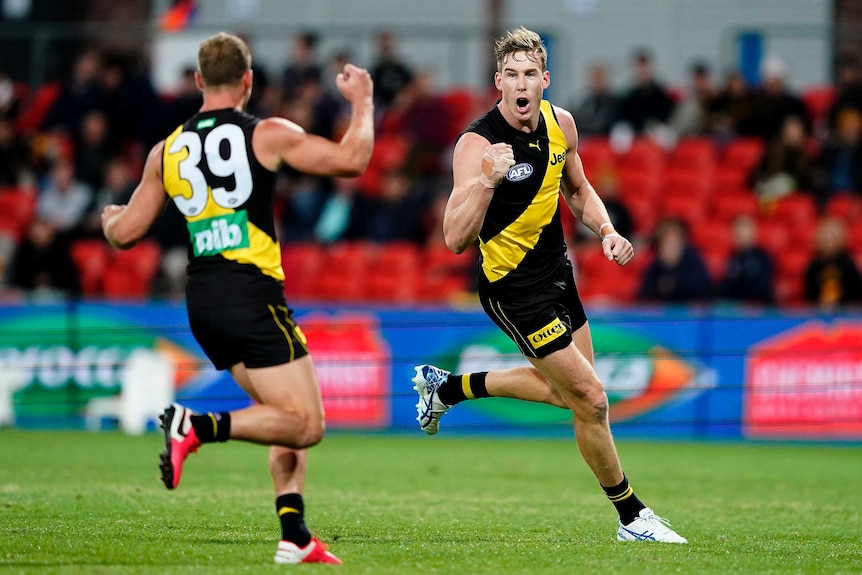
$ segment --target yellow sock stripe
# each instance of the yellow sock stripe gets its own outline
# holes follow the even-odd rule
[[[471,389],[470,384],[470,373],[461,375],[462,382],[461,380],[462,388],[463,392],[467,399],[476,399]]]
[[[213,424],[213,437],[217,437],[218,422],[214,414],[212,413],[207,413],[210,418]]]
[[[278,511],[278,516],[280,517],[289,513],[300,514],[300,510],[290,507],[285,507],[287,506],[279,508]]]
[[[612,496],[608,496],[608,499],[612,502],[618,502],[623,500],[629,497],[633,494],[633,490],[630,485],[624,492],[618,495]]]

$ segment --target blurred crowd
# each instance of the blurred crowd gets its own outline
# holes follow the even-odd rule
[[[656,75],[651,53],[637,50],[622,89],[616,89],[608,66],[598,62],[589,69],[586,95],[564,104],[576,116],[586,172],[605,200],[619,231],[632,239],[641,254],[625,290],[609,294],[612,301],[706,302],[720,299],[770,304],[815,303],[829,308],[862,300],[862,236],[855,231],[862,211],[862,76],[858,62],[848,57],[838,60],[834,85],[797,93],[789,87],[787,65],[776,59],[765,60],[758,85],[750,86],[738,71],[717,80],[706,63],[693,62],[687,86],[666,86]],[[104,204],[127,202],[135,186],[149,148],[198,110],[201,103],[192,68],[184,70],[171,94],[156,92],[145,64],[135,58],[87,49],[78,55],[67,77],[35,87],[12,81],[0,68],[0,283],[8,293],[110,295],[85,278],[91,253],[74,247],[101,240],[99,215]],[[442,246],[441,218],[451,186],[450,157],[453,142],[470,121],[495,104],[496,93],[437,87],[433,70],[417,68],[401,56],[395,34],[379,32],[372,62],[354,62],[369,68],[375,83],[377,141],[371,163],[363,176],[351,180],[308,177],[285,167],[280,174],[275,207],[280,241],[285,246],[330,246],[350,243],[413,245],[419,250],[436,250]],[[335,75],[352,56],[347,50],[321,57],[317,34],[303,31],[290,40],[282,69],[254,68],[255,84],[248,111],[259,116],[280,115],[323,137],[339,139],[351,112],[335,86]],[[148,239],[159,255],[144,293],[172,297],[182,296],[186,242],[181,218],[170,203]],[[765,217],[782,213],[775,207],[801,195],[808,199],[811,209],[809,242],[793,254],[798,285],[781,288],[781,251],[762,244]],[[672,162],[693,141],[707,146],[710,165],[695,165],[696,176],[676,192],[682,209],[666,209],[663,200],[671,171],[684,181],[683,164]],[[574,224],[566,229],[586,296],[607,294],[591,278],[588,251],[597,251],[595,240]],[[716,226],[715,197],[745,195],[754,208],[728,212]],[[705,226],[726,240],[720,256],[703,253]],[[738,142],[754,143],[745,163],[732,160],[728,152]],[[465,278],[458,289],[470,289],[472,261],[458,268]],[[708,183],[710,196],[695,192]]]

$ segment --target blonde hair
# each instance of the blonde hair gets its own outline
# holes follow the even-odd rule
[[[244,41],[237,36],[222,32],[211,37],[201,43],[198,55],[198,68],[205,86],[235,85],[239,83],[242,77],[251,67],[251,55],[248,47]]]
[[[547,51],[540,36],[536,33],[521,26],[509,32],[495,42],[495,53],[497,64],[498,72],[502,72],[503,66],[507,56],[519,52],[526,52],[527,58],[540,64],[542,73],[546,70],[547,58]]]

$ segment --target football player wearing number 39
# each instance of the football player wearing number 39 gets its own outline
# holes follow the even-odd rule
[[[607,396],[593,366],[593,352],[589,325],[575,285],[561,226],[560,195],[576,217],[601,238],[601,247],[609,265],[626,265],[635,254],[630,242],[616,233],[604,204],[587,179],[577,151],[578,134],[571,114],[543,99],[543,91],[550,85],[546,49],[537,33],[519,27],[497,41],[495,83],[502,99],[487,113],[468,127],[456,143],[453,159],[453,188],[444,213],[443,230],[446,245],[458,254],[478,240],[480,254],[478,292],[485,312],[514,342],[532,365],[503,370],[455,375],[431,365],[417,366],[413,381],[420,400],[417,405],[419,426],[428,434],[437,434],[441,416],[458,402],[492,396],[500,396],[552,404],[572,411],[579,451],[618,512],[617,539],[686,543],[682,538],[638,499],[622,470],[609,427]]]
[[[236,36],[220,33],[200,44],[196,80],[204,95],[201,110],[150,151],[141,180],[127,206],[104,207],[102,223],[106,240],[119,249],[129,248],[145,235],[168,201],[173,201],[186,220],[189,237],[187,305],[191,330],[215,368],[226,369],[255,402],[251,407],[230,412],[197,414],[176,403],[166,409],[161,419],[166,443],[161,458],[162,479],[169,490],[177,487],[186,457],[205,443],[241,440],[270,446],[269,461],[282,533],[274,560],[279,563],[341,563],[305,526],[303,497],[307,457],[306,449],[322,440],[325,425],[322,399],[306,340],[283,296],[284,276],[272,209],[276,172],[284,163],[310,175],[346,177],[361,175],[370,160],[373,146],[373,84],[368,71],[348,64],[336,78],[337,88],[352,106],[350,125],[338,143],[304,132],[299,126],[283,118],[259,119],[243,112],[252,88],[251,55],[245,43]]]

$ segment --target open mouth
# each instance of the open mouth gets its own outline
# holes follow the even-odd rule
[[[527,111],[529,104],[529,99],[524,97],[520,97],[516,99],[516,105],[519,112],[523,113]]]

